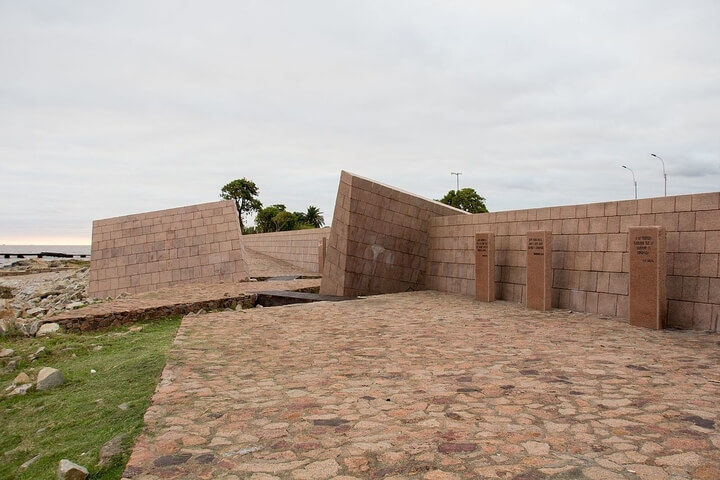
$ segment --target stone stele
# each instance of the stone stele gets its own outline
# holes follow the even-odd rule
[[[629,258],[629,324],[654,329],[663,329],[666,322],[667,316],[667,288],[666,284],[667,270],[666,237],[665,229],[660,226],[649,226],[645,227],[630,227],[628,236]]]
[[[552,306],[552,233],[549,231],[528,231],[527,237],[526,307],[529,308],[542,311],[551,310]]]
[[[476,300],[484,302],[491,302],[495,300],[495,235],[492,233],[475,233],[475,296]]]

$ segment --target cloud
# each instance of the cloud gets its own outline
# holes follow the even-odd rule
[[[341,168],[432,198],[439,198],[456,185],[450,171],[462,171],[461,186],[476,187],[493,210],[629,198],[633,184],[620,165],[629,164],[636,172],[641,197],[663,194],[662,177],[652,151],[667,159],[669,194],[718,190],[720,145],[720,41],[716,23],[720,4],[710,0],[681,4],[669,1],[607,2],[593,4],[517,1],[499,3],[418,1],[337,3],[329,1],[236,2],[212,1],[201,4],[169,2],[5,2],[0,5],[0,149],[3,183],[0,202],[14,208],[0,217],[0,242],[45,234],[89,239],[91,219],[216,200],[221,186],[234,178],[249,177],[258,184],[264,204],[284,203],[293,211],[317,204],[330,221]]]

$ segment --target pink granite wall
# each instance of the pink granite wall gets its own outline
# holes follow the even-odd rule
[[[93,221],[92,246],[89,287],[89,294],[94,297],[115,297],[122,292],[137,293],[180,284],[210,282],[236,282],[248,279],[248,269],[244,259],[240,228],[235,207],[232,201],[217,202]]]
[[[435,217],[430,219],[427,288],[470,295],[474,295],[474,262],[473,241],[475,232],[492,232],[496,234],[496,298],[519,302],[525,301],[525,234],[531,230],[550,230],[553,234],[553,306],[562,308],[628,318],[628,227],[660,225],[667,229],[667,270],[668,324],[673,327],[719,331],[720,320],[720,193],[701,194],[512,211],[483,214]]]
[[[330,228],[321,228],[271,233],[247,235],[243,236],[243,243],[245,247],[284,261],[303,269],[307,272],[318,272],[318,243],[323,238],[328,238],[330,234]]]
[[[321,294],[350,296],[400,292],[425,289],[425,266],[428,242],[428,222],[431,217],[446,215],[468,215],[461,211],[438,202],[422,198],[347,172],[342,172],[328,244],[321,288]]]

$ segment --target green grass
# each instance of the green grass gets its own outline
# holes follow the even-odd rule
[[[0,396],[0,479],[55,479],[59,459],[65,458],[89,468],[91,479],[119,479],[129,456],[132,445],[143,424],[143,417],[160,376],[180,321],[178,316],[148,323],[140,323],[143,331],[133,332],[124,327],[104,331],[79,334],[65,334],[51,338],[0,338],[0,348],[13,348],[23,359],[15,372],[0,375],[0,387],[3,391],[22,370],[34,379],[41,367],[48,366],[59,369],[65,377],[65,384],[54,389],[10,397]],[[99,449],[109,440],[119,434],[126,434],[124,454],[115,458],[113,464],[102,469],[97,466]],[[32,363],[27,358],[41,346],[46,348],[45,353]],[[19,471],[20,465],[39,454],[41,458],[24,471]],[[122,403],[129,405],[127,411],[117,408]]]

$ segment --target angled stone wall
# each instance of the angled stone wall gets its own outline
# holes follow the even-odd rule
[[[526,233],[531,230],[549,230],[553,233],[552,258],[553,273],[552,306],[561,308],[624,318],[628,317],[628,287],[629,275],[628,228],[634,226],[663,226],[667,232],[667,278],[668,326],[680,328],[719,331],[720,327],[720,192],[501,212],[485,214],[440,217],[430,219],[427,288],[467,295],[474,295],[474,237],[476,232],[493,232],[496,237],[496,298],[517,302],[525,302]]]
[[[248,271],[244,256],[241,234],[236,210],[232,200],[183,207],[93,221],[92,245],[89,287],[89,295],[97,298],[114,297],[123,292],[138,293],[180,284],[197,283],[236,282],[248,279]]]
[[[428,249],[428,221],[433,217],[448,215],[469,215],[462,211],[344,171],[340,179],[332,226],[328,243],[321,287],[321,294],[349,296],[402,292],[412,290],[421,290],[425,288],[425,267]]]
[[[300,268],[307,272],[318,272],[318,243],[324,238],[328,238],[330,234],[330,228],[321,228],[319,229],[310,229],[247,235],[243,236],[243,243],[245,247],[284,261]]]

